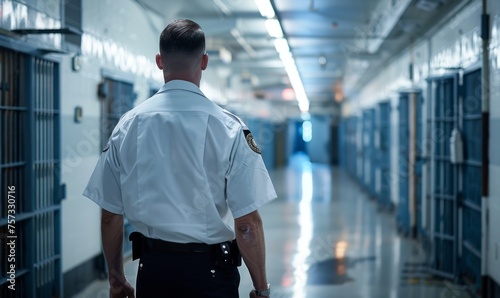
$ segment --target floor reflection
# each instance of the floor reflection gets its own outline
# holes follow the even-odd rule
[[[308,263],[306,262],[311,253],[310,247],[310,243],[312,239],[312,234],[314,222],[312,218],[311,203],[313,196],[313,185],[312,166],[310,160],[305,156],[297,156],[294,166],[298,173],[301,173],[301,193],[299,207],[299,214],[298,218],[299,230],[300,235],[296,243],[297,248],[293,258],[294,282],[294,298],[300,298],[305,297],[304,287],[305,287],[307,280]]]
[[[364,193],[355,182],[339,169],[328,165],[311,163],[306,155],[300,154],[293,157],[288,167],[271,172],[271,177],[275,185],[279,198],[259,210],[263,220],[266,240],[267,260],[267,275],[272,288],[272,298],[326,298],[337,297],[342,298],[451,297],[448,293],[460,291],[459,297],[469,297],[463,290],[431,277],[422,269],[426,258],[419,242],[398,236],[394,221],[394,214],[379,211],[377,204]],[[248,270],[243,265],[240,269],[241,278],[240,289],[240,297],[247,297],[253,286]],[[107,293],[107,281],[95,283],[77,298],[97,297],[96,293]],[[126,274],[128,279],[134,283],[137,265],[127,261]]]
[[[287,168],[271,173],[280,199],[261,210],[266,227],[266,240],[268,244],[268,265],[271,284],[277,281],[273,297],[289,297],[293,298],[312,297],[409,297],[419,297],[423,294],[427,297],[437,297],[442,285],[416,285],[410,288],[403,287],[401,282],[405,275],[401,273],[405,262],[421,262],[424,258],[422,251],[416,243],[399,237],[394,225],[393,214],[379,212],[376,203],[368,198],[364,192],[348,177],[341,171],[328,165],[311,163],[306,155],[301,154],[294,156]]]
[[[338,285],[349,282],[354,281],[354,279],[348,275],[348,268],[353,268],[358,263],[366,261],[375,261],[375,255],[370,257],[360,258],[334,258],[325,260],[312,265],[309,269],[307,273],[308,278],[307,283],[309,285]]]

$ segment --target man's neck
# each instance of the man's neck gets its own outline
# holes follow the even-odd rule
[[[166,83],[173,80],[181,80],[190,82],[194,84],[199,88],[200,86],[200,79],[198,79],[192,75],[182,74],[164,74],[164,79],[165,83]]]

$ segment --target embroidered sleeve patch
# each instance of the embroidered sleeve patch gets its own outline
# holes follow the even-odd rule
[[[261,154],[261,152],[256,143],[254,138],[253,138],[252,134],[249,129],[244,129],[243,131],[245,135],[245,140],[246,138],[247,143],[251,149],[255,152],[259,154]]]

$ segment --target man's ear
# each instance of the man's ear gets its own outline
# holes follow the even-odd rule
[[[160,54],[156,54],[156,57],[155,58],[157,67],[161,70],[163,70],[163,63],[162,58]]]
[[[201,65],[201,69],[204,70],[207,68],[208,64],[208,55],[206,52],[204,55],[203,53]]]

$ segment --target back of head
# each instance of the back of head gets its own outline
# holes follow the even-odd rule
[[[200,26],[196,22],[185,19],[180,19],[169,24],[162,32],[160,36],[159,46],[163,64],[168,70],[173,71],[195,67],[194,63],[199,63],[199,59],[203,54],[205,50],[205,36]]]

